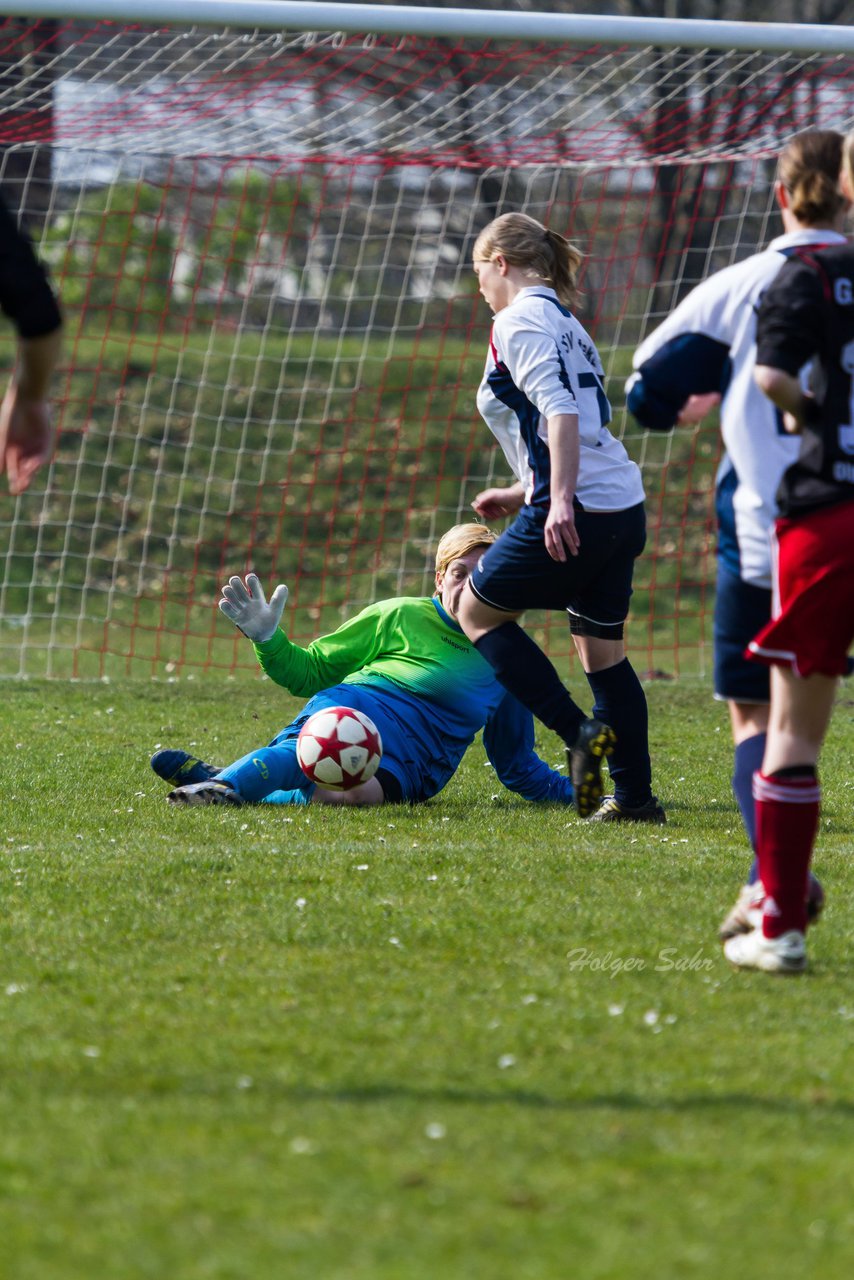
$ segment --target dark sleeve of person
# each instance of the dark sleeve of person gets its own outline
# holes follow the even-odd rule
[[[4,204],[0,203],[0,308],[13,323],[20,337],[26,339],[44,337],[58,329],[62,322],[60,310],[44,269],[36,257],[30,240],[18,227],[14,218]]]
[[[817,264],[793,257],[785,263],[763,296],[758,310],[757,325],[757,364],[779,369],[793,376],[815,355],[820,343],[825,321],[826,295],[826,279]]]
[[[729,349],[725,344],[703,333],[688,332],[672,338],[642,364],[630,377],[626,385],[628,409],[642,427],[648,430],[670,430],[676,425],[678,416],[689,397],[713,392],[724,395],[732,372]]]

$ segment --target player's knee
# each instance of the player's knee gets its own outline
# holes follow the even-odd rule
[[[570,632],[575,637],[581,637],[594,640],[623,641],[625,621],[614,623],[602,623],[575,613],[569,613]]]

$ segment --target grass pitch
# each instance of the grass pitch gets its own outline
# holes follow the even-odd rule
[[[170,810],[146,759],[158,744],[184,746],[222,763],[272,736],[297,705],[266,684],[207,680],[168,684],[5,684],[0,718],[4,810],[0,1073],[0,1271],[12,1280],[537,1280],[751,1276],[848,1278],[854,1265],[851,1151],[854,1145],[851,860],[854,738],[850,693],[843,693],[824,758],[824,810],[816,866],[829,892],[826,920],[812,935],[810,974],[794,980],[731,972],[716,943],[716,925],[738,888],[749,859],[729,788],[731,756],[725,713],[698,684],[650,686],[655,783],[670,815],[667,828],[589,828],[561,809],[534,807],[501,791],[476,744],[454,782],[429,806],[346,812],[316,809]],[[556,739],[544,737],[544,758],[560,760]]]

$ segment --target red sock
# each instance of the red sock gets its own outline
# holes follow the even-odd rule
[[[763,932],[766,937],[776,937],[792,929],[806,931],[806,904],[808,871],[819,819],[820,789],[817,777],[805,775],[793,776],[774,774],[768,776],[756,771],[753,784],[759,874],[767,895],[763,915]]]

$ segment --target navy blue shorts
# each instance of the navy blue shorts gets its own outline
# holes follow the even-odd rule
[[[714,612],[714,691],[717,698],[739,702],[765,704],[770,703],[770,677],[768,668],[744,658],[744,652],[748,644],[772,619],[772,590],[747,583],[727,569],[719,561]]]
[[[569,611],[572,626],[583,632],[586,627],[620,628],[627,617],[631,595],[634,561],[644,548],[646,537],[645,507],[642,502],[631,508],[615,512],[589,512],[576,508],[576,527],[580,541],[579,554],[561,563],[550,558],[542,536],[548,510],[525,505],[509,528],[486,551],[469,579],[476,596],[491,607],[517,614],[532,609]]]

